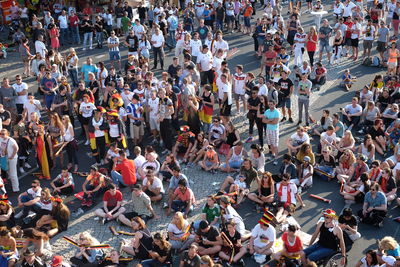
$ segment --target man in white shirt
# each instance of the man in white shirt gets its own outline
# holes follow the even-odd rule
[[[347,17],[350,17],[353,11],[357,6],[350,0],[346,0],[343,5],[344,5],[343,13],[343,17],[346,21]]]
[[[218,88],[218,90],[221,90],[223,94],[222,103],[221,114],[221,118],[222,118],[224,122],[228,122],[231,115],[232,97],[232,86],[230,82],[228,81],[228,77],[224,72],[221,76],[221,88]]]
[[[18,155],[17,153],[19,149],[18,145],[15,139],[11,138],[9,135],[9,131],[6,129],[2,129],[0,132],[0,148],[1,156],[3,156],[7,157],[8,171],[8,177],[11,182],[13,192],[17,192],[20,190],[19,187],[19,182],[17,174],[17,169]]]
[[[157,92],[154,88],[151,92],[151,97],[147,100],[147,104],[146,109],[149,114],[149,121],[150,129],[152,133],[154,140],[153,142],[157,142],[158,137],[160,129],[160,124],[158,120],[159,106],[159,99],[157,96]]]
[[[62,10],[61,15],[58,17],[60,29],[60,44],[62,45],[66,45],[68,42],[69,44],[68,31],[68,18],[67,14],[65,10]]]
[[[356,16],[356,18],[354,18],[354,23],[351,28],[351,44],[353,52],[353,55],[349,58],[352,59],[357,60],[358,56],[359,39],[361,31],[361,23],[360,25],[359,20]]]
[[[22,78],[21,75],[16,75],[16,84],[15,82],[12,86],[18,96],[16,100],[17,113],[20,114],[22,114],[23,110],[23,106],[24,104],[27,100],[28,89],[28,85],[24,82],[22,82]]]
[[[37,40],[35,42],[35,49],[36,53],[41,53],[39,54],[43,57],[41,58],[45,58],[47,51],[46,45],[45,45],[43,36],[41,35],[39,35]]]
[[[290,155],[296,155],[301,146],[305,143],[310,143],[310,139],[309,136],[305,130],[302,126],[298,126],[296,132],[297,133],[292,134],[290,138],[287,139],[286,144],[288,148],[288,151]]]
[[[213,57],[207,45],[203,45],[202,48],[202,52],[198,54],[197,61],[197,66],[200,73],[201,79],[201,85],[210,84],[212,84],[214,80],[214,72],[212,68],[213,66]]]
[[[229,46],[227,42],[226,41],[222,39],[222,33],[221,31],[217,31],[216,34],[216,40],[213,45],[212,50],[213,55],[216,55],[217,51],[222,48],[223,54],[222,58],[226,59],[228,54],[227,54],[229,50]]]
[[[365,25],[363,33],[364,37],[363,48],[364,48],[363,57],[363,59],[366,55],[368,59],[369,57],[370,59],[372,46],[375,34],[375,28],[372,24],[372,20],[370,19],[369,19],[366,26]]]
[[[197,58],[200,53],[201,53],[202,43],[200,39],[199,40],[199,35],[196,31],[193,36],[193,39],[190,40],[190,48],[193,62],[197,62]]]
[[[234,91],[235,100],[236,104],[237,111],[240,115],[240,99],[242,100],[243,104],[243,110],[245,114],[247,111],[247,101],[245,97],[245,91],[246,93],[245,87],[247,74],[243,73],[243,65],[237,65],[236,68],[236,73],[232,75],[232,80]]]
[[[151,38],[151,43],[153,47],[154,63],[154,67],[151,69],[153,70],[157,68],[158,61],[158,57],[159,57],[161,66],[161,70],[165,69],[164,68],[164,51],[163,49],[165,41],[163,34],[158,26],[157,26],[154,33]]]
[[[114,31],[111,31],[111,35],[110,36],[107,40],[107,44],[109,49],[109,55],[112,66],[114,66],[114,62],[117,61],[118,61],[119,68],[119,72],[121,72],[121,59],[120,55],[119,46],[120,42]]]
[[[270,255],[274,252],[273,250],[273,246],[276,239],[276,231],[274,227],[270,224],[274,217],[272,213],[267,210],[261,219],[260,219],[258,224],[254,227],[251,233],[251,237],[248,245],[249,253],[254,254],[257,262],[257,257],[261,257],[265,258],[266,255]]]
[[[23,106],[24,110],[23,113],[26,119],[26,121],[30,121],[31,117],[32,112],[36,112],[39,119],[41,118],[40,111],[42,110],[42,106],[39,100],[35,99],[34,95],[31,94],[33,93],[28,93],[28,100],[26,101],[25,102]]]

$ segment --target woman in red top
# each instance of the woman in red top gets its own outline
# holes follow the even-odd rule
[[[307,36],[307,40],[306,47],[308,54],[310,62],[311,67],[313,66],[314,60],[314,55],[317,48],[318,38],[318,37],[315,26],[310,27],[310,31]]]
[[[282,237],[281,238],[283,242],[283,249],[280,251],[274,254],[273,257],[276,260],[280,260],[282,256],[283,257],[289,259],[300,259],[302,251],[303,251],[303,244],[301,238],[296,234],[298,230],[298,228],[296,225],[290,224],[287,231],[283,233]]]

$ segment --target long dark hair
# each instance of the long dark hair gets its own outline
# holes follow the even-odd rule
[[[378,264],[378,259],[377,254],[375,250],[369,250],[366,252],[366,256],[368,254],[370,255],[372,259],[370,267],[371,266],[379,265]]]
[[[28,238],[38,240],[43,239],[44,241],[48,241],[49,239],[48,235],[44,233],[33,228],[28,228],[23,230],[23,236],[24,236]]]

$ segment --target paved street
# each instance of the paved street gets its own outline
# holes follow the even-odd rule
[[[360,66],[360,61],[356,62],[346,59],[339,64],[328,68],[328,80],[326,85],[318,92],[313,93],[311,100],[310,111],[314,118],[319,119],[324,108],[336,112],[349,102],[355,91],[361,89],[363,85],[370,83],[374,75],[384,70],[377,68]],[[306,207],[296,212],[295,217],[305,232],[312,233],[322,210],[329,207],[334,209],[339,213],[345,204],[339,193],[339,185],[334,182],[325,182],[314,179],[314,184],[312,188],[302,194]],[[68,231],[57,236],[51,240],[54,252],[62,255],[66,258],[73,256],[74,249],[71,245],[60,238],[63,234],[75,238],[83,231],[89,231],[103,243],[107,243],[118,248],[120,237],[114,237],[108,229],[110,225],[119,226],[113,222],[104,226],[94,219],[93,208],[83,215],[72,220]],[[363,237],[356,242],[349,254],[349,266],[353,266],[366,250],[370,248],[376,248],[375,243],[377,239],[389,234],[398,239],[399,235],[400,224],[389,219],[399,216],[399,210],[392,205],[391,210],[383,228],[379,229],[368,226],[359,226]],[[220,173],[212,175],[203,172],[198,167],[184,170],[190,181],[190,185],[196,195],[197,205],[191,220],[195,219],[205,201],[206,196],[215,192],[226,175]],[[253,40],[250,36],[239,33],[234,33],[225,37],[231,48],[238,48],[239,52],[229,61],[229,67],[233,71],[236,64],[243,64],[245,73],[251,71],[257,75],[259,71],[259,60],[255,57],[253,49]],[[0,70],[2,77],[7,76],[13,81],[15,75],[22,72],[22,65],[17,53],[10,53],[8,59],[0,61]],[[251,229],[257,222],[261,215],[256,213],[252,204],[245,200],[238,211],[245,220],[247,228]],[[337,87],[339,75],[348,67],[358,79],[351,92],[345,92]],[[164,230],[173,217],[167,217],[161,208],[161,204],[155,204],[156,213],[161,215],[161,220],[152,220],[147,224],[153,232]],[[86,51],[77,49],[81,65],[87,56],[93,57],[95,62],[102,61],[108,62],[108,54],[106,49]],[[284,122],[281,126],[280,145],[280,156],[284,154],[286,149],[285,141],[294,131],[297,125]],[[80,165],[80,171],[88,171],[90,165],[94,163],[94,159],[88,158],[87,153],[90,149],[80,144],[78,154]],[[233,117],[233,121],[240,132],[243,141],[248,137],[248,122],[245,115]],[[306,33],[315,20],[306,13],[302,18],[302,23]],[[21,175],[21,191],[29,187],[33,176],[29,175]],[[308,197],[309,193],[317,194],[333,200],[330,205]],[[37,89],[37,84],[33,79],[29,79],[30,91],[34,93]],[[75,182],[79,191],[84,178],[75,175]],[[72,211],[76,210],[79,204],[76,199],[68,204]],[[297,122],[297,101],[293,98],[294,121]],[[268,162],[266,169],[273,173],[277,173],[277,168]],[[165,67],[171,63],[172,53],[168,52]],[[245,266],[259,266],[248,258]],[[52,178],[60,172],[59,165],[52,173]],[[130,200],[129,193],[125,189],[124,194],[126,200]],[[126,59],[127,50],[123,48],[122,56]],[[16,196],[11,194],[10,199],[15,203]],[[356,211],[361,207],[356,205],[352,207]],[[34,162],[33,156],[29,163]],[[129,203],[126,209],[130,210]],[[245,144],[248,149],[250,144]],[[44,182],[45,187],[49,182]],[[286,6],[283,13],[286,14]],[[262,12],[258,9],[258,15]],[[309,58],[305,54],[305,59]]]

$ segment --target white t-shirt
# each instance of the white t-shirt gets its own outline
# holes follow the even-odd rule
[[[364,40],[374,41],[372,40],[374,40],[375,28],[373,25],[366,25],[364,28],[365,33],[364,36]]]
[[[117,44],[117,46],[109,48],[109,51],[112,52],[118,52],[119,50],[119,46],[120,42],[118,37],[112,38],[114,37],[109,37],[107,40],[107,44]]]
[[[228,105],[232,105],[232,86],[228,81],[225,85],[225,83],[221,83],[222,87],[221,88],[223,95],[226,93],[227,93],[228,99]]]
[[[305,46],[304,40],[305,41],[306,41],[307,35],[308,34],[302,33],[304,34],[296,33],[294,38],[295,44],[295,48],[304,48]]]
[[[244,95],[245,93],[245,85],[246,81],[245,80],[247,75],[244,73],[239,73],[241,74],[235,73],[233,76],[233,81],[235,94]]]
[[[288,190],[290,190],[290,194],[291,204],[296,204],[296,199],[295,195],[297,192],[297,186],[293,183],[291,182],[287,185],[283,185],[281,186],[281,182],[276,185],[276,190],[279,191],[280,187],[282,187],[281,190],[281,195],[279,201],[282,202],[286,203],[288,199],[287,198],[288,194]]]
[[[258,97],[259,96],[267,96],[268,94],[268,86],[267,88],[266,84],[261,85],[261,86],[259,85]]]
[[[158,177],[154,177],[153,184],[151,185],[150,186],[151,189],[155,189],[159,188],[161,193],[165,193],[163,185],[161,181]],[[143,179],[143,186],[146,186],[148,180],[147,177]]]
[[[35,40],[35,49],[36,53],[41,53],[39,54],[43,57],[41,58],[45,58],[46,52],[47,48],[46,50],[46,45],[41,41],[37,40],[36,42]]]
[[[152,35],[151,40],[152,42],[156,42],[152,45],[157,48],[158,48],[162,46],[162,45],[165,41],[164,37],[162,33],[158,34],[159,35],[154,34]]]
[[[189,224],[189,222],[185,220],[184,223],[184,227],[181,229],[179,229],[176,225],[171,223],[169,225],[168,223],[167,231],[173,233],[174,237],[180,238],[181,237],[185,234],[185,231]]]
[[[208,52],[204,54],[205,53],[199,53],[197,57],[197,61],[196,63],[201,65],[201,70],[204,71],[209,71],[213,66],[213,57],[211,52],[209,50]]]
[[[309,137],[307,133],[303,133],[303,135],[304,136],[300,137],[297,132],[293,134],[292,134],[290,138],[291,138],[293,147],[294,146],[298,146],[304,143],[310,143],[310,141]]]
[[[100,127],[103,123],[104,119],[102,118],[101,117],[99,121],[94,120],[96,119],[94,118],[92,118],[92,125],[95,127]],[[105,132],[103,130],[99,130],[95,129],[95,137],[100,137],[105,136]]]
[[[355,114],[361,112],[362,112],[362,108],[361,105],[357,104],[354,108],[352,104],[350,104],[345,107],[346,114],[347,112],[350,115]]]
[[[148,101],[148,105],[150,108],[150,114],[149,112],[150,117],[154,118],[158,117],[159,109],[159,99],[158,97],[154,99],[150,98]]]
[[[96,110],[96,106],[93,103],[89,102],[88,103],[82,102],[79,109],[81,113],[84,118],[88,118],[92,116],[94,110]]]
[[[214,42],[213,53],[217,54],[215,53],[220,49],[222,49],[224,52],[223,56],[222,57],[222,58],[226,58],[227,56],[227,51],[229,50],[229,46],[227,42],[224,40],[220,40],[222,41],[216,41]]]
[[[31,188],[30,187],[27,191],[27,192],[30,196],[34,198],[41,197],[41,194],[42,188],[39,188],[36,192]]]
[[[190,41],[190,45],[191,51],[192,56],[196,56],[197,57],[200,53],[201,55],[200,49],[201,51],[202,45],[201,40],[198,39],[198,40],[191,39]]]
[[[21,84],[14,83],[13,85],[12,85],[14,89],[17,94],[25,90],[28,90],[28,86],[25,82],[21,82]],[[16,104],[24,104],[27,100],[27,94],[19,96],[18,96],[16,100]]]
[[[68,27],[68,23],[67,16],[60,15],[58,18],[59,20],[61,30],[62,29],[67,29]]]
[[[14,151],[13,146],[15,145],[18,147],[16,140],[10,137],[7,140],[2,138],[0,139],[1,143],[0,146],[0,150],[3,157],[6,153],[7,154],[7,158],[10,158]],[[14,157],[11,159],[17,159],[18,157],[18,153],[15,153]]]
[[[257,224],[253,229],[251,233],[251,236],[256,239],[254,239],[254,246],[261,248],[265,247],[266,246],[271,243],[275,242],[276,238],[276,231],[274,227],[270,226],[266,229],[265,230],[261,228],[260,224]]]
[[[23,108],[26,109],[27,109],[27,117],[29,120],[31,112],[36,112],[38,116],[39,119],[41,116],[39,107],[41,107],[41,104],[39,100],[35,99],[34,98],[33,103],[30,103],[30,101],[26,101],[24,104]]]
[[[219,58],[215,56],[213,59],[213,67],[216,72],[219,72],[221,68],[221,65],[223,61],[223,58]]]
[[[344,7],[343,17],[349,17],[352,13],[352,9],[357,6],[352,2],[350,0],[349,4],[345,5],[347,4],[344,4],[343,3]]]
[[[143,26],[144,25],[139,24],[141,25],[136,25],[132,27],[133,30],[135,35],[139,38],[137,39],[141,39],[142,35],[143,32],[144,34],[145,30]]]
[[[358,33],[356,32],[352,32],[358,30],[361,31],[361,25],[358,23],[356,23],[352,25],[351,29],[352,31],[351,35],[351,39],[358,39],[360,35],[358,31]]]
[[[321,141],[323,141],[323,140],[329,143],[329,144],[333,144],[334,141],[336,141],[336,133],[331,134],[333,135],[328,135],[327,132],[323,132],[321,135]]]
[[[129,90],[127,95],[125,90],[120,94],[124,103],[124,107],[126,108],[130,103],[134,94],[134,93],[130,91]]]
[[[344,10],[344,6],[343,3],[339,2],[341,3],[337,4],[335,2],[334,7],[333,13],[335,14],[339,14],[338,15],[342,14],[343,10]]]

